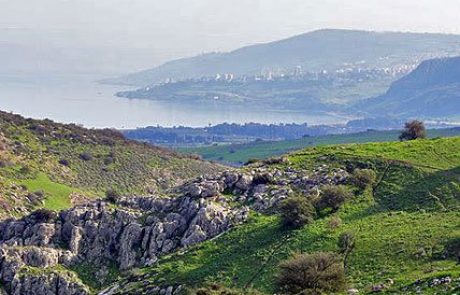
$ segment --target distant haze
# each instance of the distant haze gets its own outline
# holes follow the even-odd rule
[[[11,75],[42,73],[60,73],[108,75],[125,73],[149,68],[171,59],[214,51],[226,51],[246,45],[276,40],[322,28],[347,28],[371,30],[459,33],[458,18],[460,14],[460,0],[454,0],[346,0],[180,0],[0,0],[0,74]]]

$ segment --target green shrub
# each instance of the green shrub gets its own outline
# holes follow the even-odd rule
[[[370,169],[355,169],[353,175],[353,182],[358,188],[363,189],[373,185],[375,182],[377,177],[375,171],[374,171]]]
[[[319,252],[312,254],[296,254],[291,258],[283,262],[279,266],[279,273],[276,279],[276,283],[279,291],[283,294],[330,294],[334,292],[340,292],[344,290],[346,286],[346,280],[343,266],[339,258],[336,254],[330,253]]]
[[[46,223],[54,221],[57,217],[57,213],[51,210],[43,208],[41,208],[31,213],[27,218],[33,219],[35,222],[42,223]]]
[[[283,225],[289,227],[295,228],[299,228],[314,221],[316,216],[316,212],[314,207],[309,200],[305,197],[300,196],[296,196],[283,200],[280,206],[280,209]]]
[[[263,295],[257,291],[249,289],[241,290],[224,287],[218,284],[212,284],[212,285],[187,292],[191,295]]]
[[[61,159],[60,161],[59,159],[59,164],[63,165],[64,166],[69,167],[70,165],[70,161],[66,159]]]
[[[343,255],[343,259],[344,267],[348,266],[347,265],[348,258],[352,251],[354,250],[355,246],[355,236],[353,232],[345,232],[340,235],[338,242],[339,252],[339,253]]]
[[[326,185],[321,188],[320,198],[316,201],[315,206],[318,211],[321,211],[326,209],[330,209],[334,212],[338,210],[345,202],[346,200],[351,198],[352,194],[349,189],[345,186],[341,185],[337,186],[333,185]]]
[[[338,228],[342,225],[342,220],[341,218],[337,216],[334,216],[329,220],[328,225],[329,229],[334,230]]]
[[[87,152],[83,152],[85,153],[81,153],[79,156],[81,160],[85,161],[89,161],[93,159],[93,155],[92,157],[91,153]]]
[[[121,196],[119,192],[114,189],[110,189],[106,191],[105,196],[105,200],[108,202],[115,204]]]

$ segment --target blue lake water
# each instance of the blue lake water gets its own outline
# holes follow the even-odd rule
[[[0,109],[35,118],[49,118],[58,122],[75,123],[91,127],[131,128],[158,125],[165,126],[191,126],[195,127],[226,122],[233,123],[245,123],[249,122],[268,123],[293,123],[326,124],[344,122],[346,118],[326,114],[316,115],[305,113],[267,109],[262,105],[255,109],[249,109],[245,107],[228,107],[219,102],[214,102],[194,104],[181,104],[172,102],[143,100],[133,100],[115,97],[113,93],[131,89],[127,87],[97,84],[95,77],[87,76],[63,76],[51,78],[36,77],[30,78],[0,76]]]

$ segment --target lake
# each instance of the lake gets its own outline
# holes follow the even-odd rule
[[[138,100],[114,97],[115,92],[128,90],[133,88],[120,86],[104,85],[97,83],[95,77],[87,76],[32,77],[32,78],[0,76],[0,110],[14,112],[31,118],[49,118],[55,121],[67,123],[76,123],[89,127],[132,128],[158,125],[163,126],[188,126],[197,127],[226,122],[231,123],[245,123],[249,122],[266,123],[290,123],[329,124],[344,122],[346,118],[328,114],[314,115],[297,112],[266,109],[262,106],[256,109],[249,109],[245,107],[228,107],[219,102],[214,102],[195,104],[182,104],[162,101]]]

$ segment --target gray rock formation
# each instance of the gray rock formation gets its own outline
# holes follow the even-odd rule
[[[61,294],[88,294],[88,290],[68,268],[83,263],[89,263],[98,267],[113,263],[121,270],[153,265],[157,262],[160,256],[194,245],[218,236],[238,224],[242,223],[247,219],[250,209],[260,212],[276,209],[279,202],[296,192],[301,192],[306,195],[318,192],[318,187],[324,184],[338,184],[346,181],[348,174],[342,169],[331,170],[326,167],[319,167],[313,171],[308,171],[289,169],[284,170],[268,167],[253,167],[239,172],[229,171],[213,176],[203,177],[172,189],[168,197],[153,196],[143,197],[120,197],[114,205],[103,201],[96,201],[56,213],[48,210],[39,210],[19,220],[11,219],[0,222],[0,282],[9,294],[32,294],[36,295]],[[151,294],[175,294],[175,288],[152,286],[145,286]],[[105,293],[110,294],[118,288],[114,286]]]

